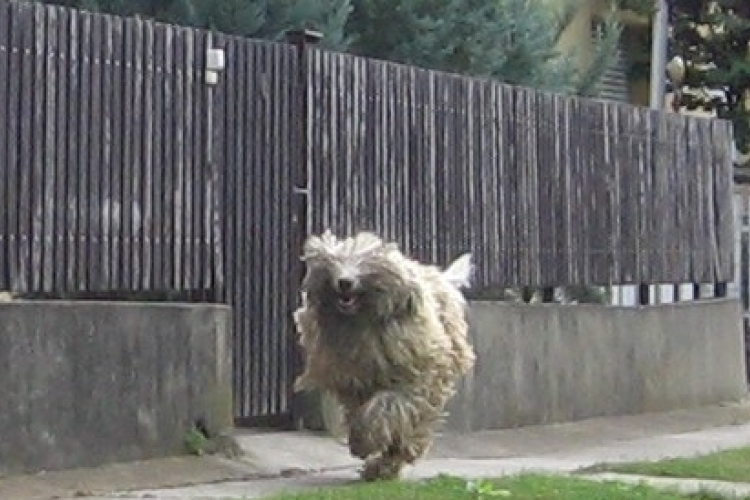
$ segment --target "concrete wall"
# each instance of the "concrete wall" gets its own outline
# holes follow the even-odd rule
[[[195,421],[201,418],[213,432],[232,426],[231,367],[229,312],[225,306],[144,303],[33,301],[0,302],[0,475],[12,472],[47,470],[98,465],[109,462],[165,456],[184,452],[184,437]]]
[[[478,357],[475,369],[463,382],[459,392],[450,405],[446,428],[462,431],[501,428],[576,420],[598,416],[632,414],[708,405],[741,398],[746,394],[744,353],[740,305],[736,300],[713,300],[702,302],[670,304],[645,308],[624,308],[589,305],[564,306],[554,305],[519,305],[489,302],[472,302],[471,307],[472,335]]]

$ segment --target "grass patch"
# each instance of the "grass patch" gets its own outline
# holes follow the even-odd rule
[[[602,468],[614,472],[664,477],[687,478],[709,479],[736,482],[743,482],[750,483],[750,447],[727,450],[690,458],[669,459],[655,462],[643,462],[609,465]]]
[[[403,481],[399,482],[382,482],[351,485],[313,490],[270,497],[269,500],[458,500],[486,500],[507,498],[517,500],[684,500],[688,498],[695,500],[712,500],[716,498],[710,494],[687,497],[641,485],[633,485],[611,482],[598,482],[569,477],[526,474],[497,480],[469,481],[454,477],[443,476],[424,482]]]

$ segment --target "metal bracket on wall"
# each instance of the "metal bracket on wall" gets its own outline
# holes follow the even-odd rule
[[[210,85],[214,85],[218,83],[219,73],[225,69],[225,53],[223,49],[212,48],[207,50],[206,59],[205,82]]]

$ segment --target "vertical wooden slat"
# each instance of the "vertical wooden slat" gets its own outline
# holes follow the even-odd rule
[[[655,215],[656,211],[656,194],[654,190],[654,184],[656,173],[656,166],[654,157],[657,147],[654,143],[656,136],[655,122],[658,117],[659,111],[651,110],[644,114],[643,133],[645,138],[643,180],[643,195],[642,218],[643,224],[641,236],[647,243],[642,266],[642,275],[645,282],[649,283],[653,282],[652,277],[655,277],[654,271],[658,271],[655,261],[657,257],[658,237],[655,233],[656,221]],[[649,289],[651,303],[658,303],[658,296],[654,292],[654,286]]]
[[[714,146],[714,153],[713,170],[715,192],[714,196],[715,218],[714,222],[718,236],[718,247],[714,259],[715,271],[718,276],[713,280],[721,282],[731,282],[735,275],[735,259],[731,258],[733,250],[734,232],[739,231],[739,227],[734,227],[735,217],[732,204],[727,203],[726,199],[731,199],[733,195],[733,169],[732,152],[734,147],[731,122],[723,120],[712,121],[713,128],[711,142]]]
[[[580,187],[577,182],[576,168],[577,154],[577,138],[573,126],[578,115],[576,104],[570,99],[564,99],[563,114],[561,115],[560,132],[563,137],[563,156],[560,160],[563,167],[563,189],[565,194],[564,199],[563,213],[565,230],[565,259],[561,264],[565,269],[568,280],[562,284],[578,284],[580,280],[578,269],[577,260],[580,256],[577,234],[579,227],[579,216],[576,210],[577,191]]]
[[[664,119],[666,128],[664,138],[665,146],[668,150],[665,154],[665,174],[661,181],[666,183],[665,189],[671,210],[663,214],[665,227],[664,244],[668,278],[667,281],[674,284],[681,283],[683,279],[681,257],[680,253],[681,245],[679,238],[679,225],[675,208],[678,204],[680,188],[680,173],[681,167],[678,159],[679,147],[677,136],[681,130],[677,116],[673,114],[667,114]]]
[[[139,21],[142,28],[142,53],[138,55],[138,62],[135,69],[139,83],[142,88],[142,99],[139,113],[142,117],[141,126],[138,130],[141,136],[142,147],[140,156],[136,159],[141,165],[143,176],[140,190],[141,194],[141,217],[137,235],[140,241],[140,251],[142,258],[138,275],[141,281],[135,285],[144,290],[154,289],[154,275],[153,271],[155,250],[154,217],[154,178],[155,174],[154,163],[154,145],[156,137],[155,124],[156,109],[155,104],[155,62],[154,25],[150,23]]]
[[[538,166],[538,173],[536,189],[537,200],[542,200],[548,203],[554,203],[555,176],[553,155],[555,151],[555,132],[552,125],[554,118],[554,95],[547,92],[537,92],[537,105],[534,110],[536,115],[537,131],[536,155]],[[545,286],[555,285],[557,279],[555,265],[556,246],[555,241],[556,233],[551,210],[537,210],[537,231],[539,255],[537,274],[538,274],[538,285]]]
[[[654,250],[652,255],[651,268],[652,275],[668,275],[672,268],[670,260],[670,235],[674,234],[673,225],[674,220],[663,213],[658,209],[661,204],[670,201],[672,183],[670,178],[672,169],[676,168],[673,162],[673,145],[669,139],[669,123],[666,114],[657,116],[655,123],[654,150],[653,156],[654,179],[652,201],[654,226],[652,230],[652,237],[656,241],[651,245]],[[674,283],[673,279],[667,279],[663,282]]]
[[[218,149],[219,144],[214,143],[212,134],[217,130],[221,133],[223,129],[215,118],[215,96],[220,94],[221,86],[211,87],[204,84],[207,52],[212,43],[211,37],[206,32],[199,32],[195,44],[195,52],[196,62],[193,91],[196,96],[193,112],[193,118],[199,125],[196,129],[194,149],[198,163],[194,189],[195,196],[200,199],[200,208],[193,211],[193,220],[198,232],[194,235],[199,250],[194,257],[193,266],[200,275],[199,287],[206,295],[204,300],[225,300],[219,294],[219,282],[216,278],[217,268],[224,260],[214,250],[214,238],[221,239],[219,235],[213,235],[213,224],[218,221],[213,194],[217,188],[218,162],[214,156],[214,148]],[[209,266],[202,265],[207,262],[211,262]],[[215,294],[211,294],[210,290],[215,290]]]
[[[578,235],[579,269],[579,284],[594,283],[594,257],[593,253],[595,249],[592,238],[596,228],[596,214],[593,206],[595,194],[597,176],[593,175],[592,166],[597,145],[597,136],[594,127],[596,126],[593,106],[591,102],[584,99],[576,99],[578,116],[575,125],[578,163],[577,168],[577,194],[579,201],[576,207],[579,220]]]
[[[377,91],[377,98],[374,104],[374,125],[373,129],[375,133],[374,142],[374,154],[369,165],[372,173],[371,181],[375,187],[375,193],[374,204],[370,206],[368,217],[370,226],[351,228],[351,230],[371,229],[383,234],[386,230],[386,208],[389,202],[389,189],[386,175],[389,170],[385,163],[387,157],[388,127],[386,113],[386,104],[389,92],[387,87],[388,81],[388,68],[382,65],[374,66],[376,75],[375,84]],[[342,186],[338,179],[336,158],[333,154],[329,160],[337,185],[336,192],[341,193]],[[331,98],[331,106],[335,109],[336,97],[342,91],[335,82]],[[334,120],[328,123],[332,130],[337,126]],[[336,67],[335,58],[330,58],[333,67]],[[335,112],[332,108],[331,117],[335,120]],[[371,209],[376,206],[381,208],[377,210]],[[331,144],[331,150],[335,149]],[[337,67],[335,71],[341,70]]]
[[[167,110],[171,109],[169,98],[166,68],[167,32],[165,26],[157,25],[154,29],[154,48],[153,61],[154,71],[152,75],[154,94],[153,150],[153,166],[154,172],[152,188],[153,216],[151,231],[153,242],[152,252],[153,266],[153,278],[155,286],[159,289],[166,289],[168,282],[169,271],[165,261],[165,256],[168,252],[170,242],[165,228],[169,219],[167,208],[168,173],[169,169],[167,153],[166,138],[171,137],[167,129]]]
[[[425,257],[434,263],[439,260],[438,250],[436,242],[439,229],[440,217],[439,204],[441,200],[438,182],[438,171],[440,163],[439,139],[440,129],[439,113],[441,112],[440,101],[440,87],[437,76],[434,72],[429,72],[426,84],[424,99],[427,114],[426,121],[426,139],[423,145],[424,173],[424,182],[426,190],[425,200],[427,225],[425,247]]]
[[[688,122],[688,147],[687,165],[690,176],[688,205],[683,207],[687,212],[692,214],[689,224],[690,242],[692,249],[690,261],[691,265],[691,283],[700,283],[703,276],[703,264],[705,260],[704,241],[704,208],[702,204],[704,188],[701,172],[702,159],[702,148],[695,147],[703,140],[702,120],[690,118]]]
[[[4,167],[0,169],[8,168],[3,177],[6,181],[4,191],[6,203],[4,212],[5,224],[5,249],[4,261],[6,268],[2,274],[7,290],[19,290],[18,276],[17,278],[19,251],[18,192],[18,171],[17,164],[18,152],[17,147],[19,135],[19,96],[21,76],[21,35],[18,9],[11,9],[11,4],[2,4],[0,8],[4,14],[0,20],[0,29],[2,33],[2,42],[5,48],[1,55],[6,70],[5,74],[16,74],[17,78],[7,78],[0,84],[2,104],[9,118],[0,125],[1,142],[3,146],[0,153],[5,155]]]
[[[107,210],[103,211],[103,217],[107,244],[103,266],[107,270],[108,280],[107,290],[124,290],[127,279],[124,273],[129,273],[129,258],[126,254],[125,241],[129,215],[129,200],[125,198],[127,190],[125,186],[130,182],[127,161],[130,155],[131,132],[124,129],[129,127],[132,116],[132,83],[125,70],[128,54],[126,46],[126,32],[123,19],[112,17],[107,24],[107,36],[108,52],[103,66],[105,70],[104,95],[106,105],[105,146],[106,163],[103,178],[103,203]]]
[[[103,77],[107,51],[105,45],[105,28],[104,19],[99,16],[91,16],[91,69],[90,110],[92,116],[90,124],[90,153],[87,159],[89,172],[88,181],[89,200],[86,213],[89,220],[89,232],[91,239],[87,257],[89,265],[89,271],[86,284],[92,286],[98,291],[106,289],[108,282],[108,276],[102,264],[106,259],[104,250],[109,243],[104,241],[109,235],[103,230],[108,211],[103,204],[105,194],[102,189],[102,173],[109,170],[110,166],[105,155],[105,144],[108,122],[107,110],[104,104]]]
[[[619,112],[620,126],[619,130],[622,135],[622,158],[625,163],[621,165],[621,171],[620,180],[622,184],[620,203],[621,203],[620,222],[623,229],[623,243],[626,249],[623,262],[623,283],[632,284],[638,284],[641,278],[639,268],[641,247],[639,231],[640,203],[640,182],[641,176],[639,150],[638,124],[637,118],[633,116],[633,111],[625,107],[620,107]]]
[[[497,223],[498,210],[497,205],[490,202],[497,186],[496,176],[496,133],[497,127],[496,123],[497,109],[493,106],[492,87],[486,82],[477,82],[477,93],[473,118],[479,138],[479,149],[477,155],[477,170],[473,173],[478,205],[475,209],[481,219],[478,230],[483,240],[481,244],[474,243],[473,262],[481,262],[486,261],[488,255],[494,255],[499,263],[503,257],[498,252],[499,229]],[[475,267],[473,282],[481,285],[489,282],[489,271],[488,266]]]
[[[413,71],[413,80],[410,85],[409,96],[411,103],[408,126],[409,158],[410,193],[424,193],[423,143],[417,139],[420,135],[417,130],[425,124],[425,108],[422,99],[422,94],[424,73]],[[425,205],[418,196],[409,196],[407,199],[410,206],[410,212],[414,221],[426,221]],[[423,256],[425,251],[424,241],[414,235],[410,243],[410,248],[414,255]],[[423,225],[419,233],[424,231]]]
[[[592,220],[592,230],[589,236],[589,263],[591,267],[589,283],[608,284],[610,270],[613,266],[612,255],[612,249],[609,243],[609,238],[611,223],[610,217],[611,191],[613,186],[612,177],[613,170],[606,132],[607,108],[598,102],[589,102],[589,106],[593,140],[593,146],[588,168],[588,174],[592,182],[588,195]]]
[[[9,162],[8,136],[13,128],[13,123],[16,118],[16,114],[12,108],[14,103],[10,101],[9,78],[0,78],[0,115],[8,118],[0,121],[0,159],[0,178],[5,180],[0,186],[0,199],[5,200],[5,205],[0,213],[0,290],[4,291],[13,289],[12,277],[11,240],[12,236],[10,206],[12,193],[15,189],[11,182],[13,178],[11,174],[15,169]],[[12,32],[10,21],[12,16],[9,3],[0,4],[0,74],[6,75],[11,74]]]
[[[194,227],[192,213],[198,202],[193,192],[195,162],[199,160],[193,150],[195,138],[195,130],[199,123],[193,119],[192,112],[194,105],[193,89],[194,85],[194,73],[197,65],[195,60],[194,45],[195,41],[193,29],[180,29],[180,36],[183,55],[181,64],[177,67],[182,75],[182,81],[180,86],[183,90],[181,104],[183,111],[181,125],[183,132],[183,169],[181,186],[182,198],[182,208],[179,217],[183,231],[181,248],[179,253],[182,262],[181,281],[181,288],[192,295],[192,291],[197,289],[196,277],[197,273],[193,265],[192,255],[196,254]]]
[[[445,251],[445,235],[451,223],[447,220],[447,186],[451,185],[446,180],[446,171],[447,165],[450,160],[448,149],[448,141],[450,136],[449,123],[448,81],[444,78],[434,78],[433,82],[434,86],[434,99],[432,104],[435,113],[434,130],[434,161],[435,169],[431,173],[431,184],[435,195],[432,208],[435,214],[435,222],[434,231],[430,236],[431,251],[433,262],[439,262],[444,259]]]
[[[517,176],[516,149],[521,147],[515,140],[517,118],[513,119],[508,118],[504,121],[501,133],[502,157],[500,172],[500,183],[498,188],[501,194],[499,198],[503,220],[501,232],[503,236],[502,254],[505,266],[503,274],[508,277],[508,282],[516,285],[521,284],[520,273],[518,267],[518,248],[517,227],[518,223],[516,210],[517,186],[518,181]],[[508,86],[501,86],[499,97],[502,116],[515,117],[515,88]]]
[[[173,167],[169,191],[172,204],[168,229],[173,239],[170,252],[169,260],[172,264],[170,280],[170,289],[184,290],[185,271],[183,258],[184,254],[185,232],[183,213],[186,205],[184,184],[186,167],[185,144],[186,121],[185,116],[185,41],[181,31],[170,30],[171,49],[168,53],[168,71],[169,71],[172,108],[170,118],[171,132],[173,140],[170,150]]]
[[[531,236],[532,232],[530,206],[532,201],[530,198],[531,188],[529,175],[533,161],[531,153],[534,140],[534,124],[530,114],[534,90],[526,88],[519,87],[515,88],[515,109],[517,110],[515,127],[516,141],[515,171],[516,187],[515,223],[517,230],[516,258],[518,262],[518,279],[517,284],[528,286],[532,285],[530,270],[533,258],[532,253]]]
[[[163,119],[161,125],[162,129],[161,164],[162,176],[161,197],[161,207],[162,215],[160,231],[163,236],[163,246],[161,256],[164,289],[175,289],[177,277],[175,257],[175,249],[178,244],[178,235],[175,223],[176,199],[176,183],[178,168],[178,160],[175,156],[176,144],[176,122],[172,118],[172,114],[178,105],[175,95],[175,75],[173,71],[175,60],[175,36],[172,30],[166,27],[163,31],[163,63],[162,67]]]
[[[45,182],[45,120],[47,91],[44,82],[46,66],[46,36],[47,26],[44,6],[34,4],[33,20],[34,24],[32,31],[34,36],[32,77],[36,83],[32,85],[31,99],[33,110],[28,131],[29,135],[28,140],[29,149],[27,154],[31,160],[30,173],[25,191],[28,190],[28,200],[27,215],[30,219],[30,239],[28,247],[28,266],[25,270],[32,290],[39,292],[43,290],[44,283],[43,278],[45,273],[43,256],[44,252],[45,238],[44,230],[46,189]]]
[[[266,192],[270,191],[272,182],[272,170],[262,165],[272,165],[269,157],[274,124],[269,114],[273,81],[271,73],[272,67],[273,48],[254,47],[252,65],[247,68],[248,73],[257,72],[264,77],[257,82],[260,91],[251,96],[255,108],[254,115],[257,120],[267,125],[262,129],[249,126],[246,131],[252,139],[250,143],[255,145],[252,162],[247,173],[255,171],[255,175],[246,180],[249,197],[258,197],[258,204],[254,204],[248,212],[260,220],[260,224],[253,232],[257,234],[264,234],[266,238],[256,239],[250,244],[251,252],[247,270],[256,268],[262,256],[269,256],[275,239],[270,222],[267,218],[261,218],[260,213],[273,213],[274,208],[268,198],[259,196],[259,188]],[[272,377],[273,368],[272,364],[273,356],[272,347],[274,335],[263,335],[264,330],[260,321],[271,307],[264,310],[252,309],[254,319],[252,334],[255,340],[258,385],[255,409],[260,414],[272,414],[270,394],[275,383]],[[271,298],[268,291],[272,277],[272,260],[261,270],[259,283],[248,283],[248,289],[254,297],[268,299],[270,307]],[[247,223],[254,226],[255,222],[251,219]]]
[[[531,286],[540,286],[545,282],[540,274],[542,261],[540,250],[539,205],[540,201],[538,196],[539,190],[540,165],[538,155],[538,133],[539,125],[536,110],[539,105],[538,91],[534,90],[527,93],[526,112],[528,123],[527,163],[524,168],[526,181],[524,197],[527,201],[526,218],[528,226],[526,251],[528,268],[526,273],[527,281]]]
[[[138,87],[137,55],[140,38],[137,31],[137,21],[133,19],[126,19],[116,27],[115,36],[120,38],[120,42],[115,45],[114,64],[115,76],[121,79],[119,99],[115,99],[115,106],[120,109],[118,119],[113,122],[118,154],[114,177],[120,181],[113,184],[113,191],[120,201],[120,211],[119,230],[115,233],[119,239],[116,249],[119,259],[115,260],[119,265],[116,275],[119,288],[130,291],[137,291],[137,270],[134,264],[138,255],[133,228],[140,214],[140,200],[134,187],[138,181],[140,165],[134,160],[138,155],[138,139],[141,122],[135,97]]]
[[[116,262],[114,262],[117,250],[116,232],[121,218],[120,196],[116,196],[114,186],[120,182],[114,173],[117,158],[113,155],[121,140],[113,130],[114,122],[119,121],[120,86],[121,80],[116,79],[114,75],[115,44],[121,42],[116,35],[118,19],[110,17],[97,17],[103,39],[100,56],[97,67],[100,77],[97,91],[100,95],[101,120],[99,124],[100,150],[98,168],[98,182],[96,199],[99,208],[95,213],[98,218],[102,239],[101,253],[96,261],[101,267],[99,282],[102,290],[116,289]]]
[[[125,249],[128,258],[127,271],[129,278],[124,285],[128,290],[139,291],[146,289],[143,285],[144,279],[143,264],[144,252],[142,231],[145,205],[147,197],[144,190],[144,173],[145,169],[144,140],[150,140],[150,136],[144,136],[143,132],[152,110],[145,108],[143,102],[144,86],[144,66],[146,62],[144,55],[144,45],[147,39],[145,33],[143,20],[133,19],[126,22],[126,29],[129,34],[129,48],[130,52],[125,69],[127,77],[132,83],[132,98],[131,102],[132,114],[131,122],[125,122],[124,127],[132,128],[129,140],[125,140],[125,145],[129,153],[129,162],[125,163],[127,170],[124,174],[128,177],[127,192],[123,198],[130,217],[126,224],[127,238]]]
[[[66,50],[66,34],[67,15],[64,9],[53,7],[48,10],[45,80],[46,90],[45,131],[45,149],[44,158],[46,170],[45,181],[45,248],[43,260],[45,269],[43,290],[47,293],[55,292],[60,293],[65,291],[65,267],[58,264],[67,262],[65,234],[67,203],[65,185],[65,157],[66,130],[63,117],[67,95],[67,74],[61,68]]]
[[[689,231],[691,216],[688,210],[689,204],[689,191],[692,173],[688,164],[688,145],[690,138],[686,119],[675,121],[675,163],[681,167],[675,169],[676,183],[675,181],[676,202],[672,214],[676,222],[676,234],[672,236],[678,243],[680,251],[674,258],[678,259],[680,283],[689,283],[691,278],[691,265],[690,249],[692,245]]]
[[[200,290],[202,295],[208,289],[206,274],[214,265],[201,266],[201,261],[211,262],[210,256],[204,243],[205,239],[203,232],[202,215],[213,211],[206,205],[205,194],[205,186],[210,185],[210,176],[211,166],[203,149],[205,144],[204,131],[207,118],[202,115],[201,110],[206,108],[204,91],[212,91],[211,87],[204,84],[203,77],[204,58],[206,53],[205,40],[205,33],[191,30],[191,38],[189,46],[188,87],[189,98],[188,121],[193,124],[191,136],[188,141],[188,156],[191,162],[191,173],[188,180],[188,194],[190,201],[187,207],[186,224],[190,231],[190,242],[188,256],[186,254],[192,274],[191,289]]]
[[[76,291],[80,292],[90,288],[89,276],[92,262],[90,251],[94,244],[95,233],[91,222],[90,205],[91,194],[90,175],[90,166],[93,158],[92,151],[93,138],[91,133],[92,127],[92,78],[94,69],[92,47],[93,39],[92,16],[88,14],[80,14],[79,21],[77,56],[81,74],[79,90],[76,96],[77,104],[74,113],[78,115],[77,137],[76,188],[77,195],[76,214],[76,248],[78,265],[76,275]]]
[[[18,77],[9,79],[8,106],[15,118],[11,123],[7,141],[8,153],[8,163],[10,170],[7,183],[9,187],[8,193],[9,251],[10,274],[11,289],[15,291],[28,291],[28,281],[24,272],[25,267],[23,250],[26,244],[28,219],[24,215],[23,206],[25,197],[24,188],[24,177],[30,168],[24,162],[30,148],[24,146],[24,133],[32,111],[29,107],[31,100],[27,94],[31,89],[32,83],[30,70],[33,59],[31,47],[33,42],[30,30],[32,24],[29,20],[32,5],[26,3],[18,4],[11,10],[8,22],[10,37],[9,75],[14,73]]]
[[[620,283],[623,263],[622,258],[623,244],[620,211],[620,191],[621,187],[620,174],[620,149],[618,129],[619,125],[617,107],[614,103],[608,102],[603,105],[605,114],[603,131],[605,144],[605,160],[608,168],[607,213],[609,224],[609,237],[603,242],[609,246],[611,254],[611,262],[607,284]]]
[[[484,225],[484,218],[479,203],[481,192],[477,182],[478,175],[481,171],[481,156],[484,146],[481,133],[481,126],[483,118],[477,105],[481,94],[481,82],[476,80],[462,82],[464,93],[462,113],[462,125],[466,130],[467,139],[463,153],[465,164],[466,177],[464,187],[467,193],[468,203],[463,204],[460,219],[463,231],[462,240],[455,254],[450,256],[451,261],[468,250],[477,257],[477,249],[486,245],[486,238],[481,230]],[[480,254],[478,257],[483,258]]]
[[[279,145],[277,141],[284,131],[280,126],[280,121],[275,97],[281,95],[282,76],[280,75],[281,65],[281,47],[275,46],[267,55],[271,56],[267,59],[268,68],[267,73],[270,80],[268,84],[269,92],[265,105],[265,114],[272,125],[267,133],[267,156],[274,167],[268,170],[268,191],[281,193],[283,189],[288,190],[289,186],[282,186],[280,182],[281,178],[279,166]],[[268,335],[269,341],[267,348],[270,355],[267,361],[269,383],[266,388],[267,412],[278,415],[281,411],[278,395],[284,394],[282,376],[280,370],[282,349],[281,334]],[[269,267],[268,283],[266,289],[266,296],[270,299],[271,313],[278,317],[287,312],[281,310],[280,305],[279,294],[275,293],[272,283],[278,283],[283,281],[279,275],[279,263],[281,254],[274,257],[274,265]],[[273,252],[275,248],[279,248],[284,236],[280,232],[280,224],[273,225],[271,244],[267,246],[268,252]],[[273,213],[275,207],[269,203],[269,213]],[[285,211],[282,207],[277,213]]]
[[[272,72],[273,48],[266,50],[260,47],[254,51],[254,65],[248,71],[259,71],[263,78],[259,83],[261,91],[255,98],[255,118],[267,124],[261,131],[253,127],[249,128],[253,138],[253,143],[259,145],[254,152],[252,171],[257,172],[255,179],[249,179],[248,186],[250,195],[259,199],[260,203],[254,207],[255,216],[259,218],[261,213],[273,213],[274,208],[269,199],[265,197],[259,197],[258,188],[262,188],[266,192],[271,190],[272,182],[272,169],[262,167],[263,163],[270,164],[269,158],[274,125],[270,113],[270,105],[273,81]],[[272,414],[272,401],[270,396],[276,381],[272,379],[274,353],[271,349],[275,339],[273,335],[262,335],[263,329],[259,319],[263,318],[266,311],[253,310],[255,319],[252,332],[257,339],[257,358],[259,377],[259,384],[256,411],[261,414]],[[260,226],[259,233],[267,236],[256,243],[250,261],[253,269],[263,256],[270,255],[275,238],[271,223],[264,217]],[[260,274],[260,283],[248,285],[258,296],[272,300],[269,293],[272,277],[272,265],[265,265]]]
[[[421,154],[422,148],[420,142],[415,140],[419,124],[423,124],[423,107],[419,98],[420,78],[422,74],[412,69],[408,83],[406,83],[409,103],[408,112],[408,119],[405,130],[405,140],[408,145],[407,167],[408,185],[407,192],[412,193],[423,193],[422,183]],[[406,200],[411,221],[423,220],[422,211],[424,207],[418,196],[407,196]],[[408,246],[413,255],[421,255],[423,244],[420,238],[413,234],[409,239]],[[351,162],[357,162],[356,156]],[[409,231],[408,227],[402,230]]]
[[[409,251],[406,243],[401,236],[404,198],[400,195],[403,184],[401,175],[405,167],[404,161],[400,156],[404,149],[403,145],[400,143],[402,123],[399,118],[399,101],[403,102],[400,85],[404,74],[403,68],[392,66],[387,77],[389,91],[384,105],[386,121],[388,125],[388,146],[386,152],[385,165],[390,165],[390,168],[386,167],[387,179],[391,186],[389,197],[389,209],[386,216],[387,233],[396,241],[400,241],[406,251]],[[352,93],[353,88],[350,81],[346,81],[347,92],[343,95]]]
[[[78,258],[78,197],[77,188],[78,124],[80,117],[77,110],[80,85],[81,68],[78,53],[78,17],[74,11],[61,8],[61,21],[59,33],[60,53],[58,60],[58,73],[63,81],[58,88],[58,100],[61,104],[58,108],[58,130],[64,131],[58,135],[58,148],[63,159],[58,165],[59,181],[63,203],[59,218],[58,234],[63,238],[61,244],[64,254],[65,267],[59,265],[58,286],[70,293],[75,292],[77,271],[81,264]]]
[[[272,164],[269,160],[274,125],[270,115],[270,107],[272,88],[272,46],[265,50],[259,47],[254,52],[253,66],[247,71],[257,71],[264,76],[259,83],[261,92],[254,96],[256,119],[267,124],[261,131],[254,127],[250,127],[253,139],[251,143],[256,144],[251,172],[257,172],[255,177],[248,180],[248,193],[253,197],[258,197],[260,204],[254,207],[255,217],[261,218],[261,213],[273,213],[274,209],[270,199],[260,196],[257,188],[262,187],[264,192],[270,191],[272,184],[272,169],[264,168],[263,164]],[[258,392],[256,411],[261,414],[272,414],[272,402],[270,396],[276,381],[272,380],[273,367],[272,362],[274,354],[272,350],[274,335],[262,335],[263,329],[259,320],[265,312],[254,310],[255,321],[253,327],[253,334],[257,341],[257,362],[259,375]],[[259,240],[255,237],[255,246],[250,260],[253,270],[263,256],[268,256],[273,249],[274,237],[271,221],[266,218],[262,218],[260,234],[267,236]],[[272,276],[272,265],[265,265],[261,271],[259,284],[248,284],[257,296],[271,300],[269,292]]]
[[[650,228],[651,220],[651,202],[650,181],[651,175],[650,152],[650,115],[637,109],[632,110],[636,147],[635,151],[638,167],[637,206],[638,213],[636,234],[638,235],[638,283],[649,283],[649,264],[651,252]]]
[[[292,237],[296,242],[292,221],[295,212],[293,207],[295,198],[293,172],[290,168],[281,166],[293,164],[285,145],[294,137],[290,133],[289,110],[288,105],[294,101],[290,91],[298,87],[298,82],[288,82],[288,74],[297,74],[290,65],[291,61],[299,61],[297,53],[281,47],[278,54],[274,102],[285,101],[285,106],[275,106],[275,117],[279,131],[275,136],[276,163],[281,167],[275,169],[278,191],[285,193],[281,220],[277,227],[277,247],[286,246],[289,250],[278,254],[275,274],[276,290],[284,290],[280,293],[272,292],[276,299],[276,315],[285,319],[280,326],[280,331],[277,335],[277,352],[275,362],[278,384],[275,399],[275,414],[280,415],[286,413],[291,406],[290,380],[294,376],[288,363],[295,353],[296,347],[293,343],[294,335],[294,328],[291,322],[296,303],[296,284],[293,289],[288,287],[288,276],[294,273],[301,249],[289,242]],[[272,318],[268,318],[266,322],[273,323]]]
[[[584,285],[590,282],[589,278],[590,266],[590,249],[588,245],[588,237],[592,228],[592,216],[588,199],[591,187],[591,183],[588,173],[590,158],[590,149],[587,143],[589,126],[591,126],[590,118],[585,101],[579,98],[571,98],[571,120],[569,124],[571,136],[572,155],[570,185],[573,197],[570,209],[571,215],[571,232],[573,236],[573,253],[575,257],[572,261],[573,266],[574,285]]]
[[[716,139],[712,133],[712,122],[708,120],[700,120],[700,136],[702,143],[710,146],[700,149],[700,172],[702,183],[701,198],[699,202],[703,208],[702,219],[701,244],[704,250],[700,266],[700,283],[706,284],[714,283],[715,271],[717,267],[715,256],[718,251],[718,237],[715,210],[715,191],[713,171],[717,166],[714,154]]]
[[[317,206],[319,211],[325,210],[324,204],[320,201],[325,194],[319,187],[323,181],[315,166],[320,164],[319,134],[323,128],[317,126],[318,114],[322,109],[320,102],[322,98],[321,71],[321,55],[319,51],[311,48],[305,50],[306,57],[305,82],[307,88],[303,103],[303,108],[299,113],[307,113],[299,118],[309,123],[304,131],[305,137],[306,149],[303,153],[307,155],[305,165],[310,172],[307,187],[310,191],[307,195],[309,201],[305,209]],[[311,232],[318,232],[324,230],[321,225],[325,223],[325,218],[321,216],[314,217],[309,213],[310,220],[306,222],[306,229]],[[318,104],[312,106],[313,102]]]
[[[554,207],[558,226],[556,242],[557,246],[557,283],[550,283],[550,285],[565,285],[573,282],[570,266],[570,261],[573,254],[573,243],[570,238],[573,224],[573,216],[570,212],[570,201],[571,197],[570,188],[570,161],[571,148],[569,131],[567,125],[569,120],[570,108],[568,99],[563,96],[557,95],[555,101],[555,127],[556,135],[555,181],[557,185],[557,194]]]
[[[241,174],[239,181],[242,204],[238,208],[242,213],[238,215],[238,238],[240,242],[237,249],[241,283],[237,298],[243,301],[243,343],[241,347],[249,381],[249,394],[252,398],[247,401],[247,411],[251,414],[259,414],[262,410],[257,402],[263,396],[262,381],[262,368],[261,337],[255,327],[257,319],[254,315],[249,300],[257,298],[252,295],[252,277],[248,271],[254,258],[259,255],[261,242],[250,236],[254,234],[263,234],[262,230],[256,230],[252,222],[257,213],[249,204],[253,194],[249,187],[253,182],[262,183],[263,170],[255,172],[256,163],[255,159],[261,150],[261,144],[257,137],[251,134],[259,132],[250,126],[252,122],[239,121],[235,124],[239,143],[254,144],[252,149],[243,153],[235,167]],[[256,110],[256,100],[262,99],[261,86],[250,76],[253,72],[262,73],[262,69],[257,59],[256,46],[238,48],[240,71],[240,82],[247,82],[242,89],[236,88],[238,103],[244,113],[256,120],[260,119]],[[259,226],[264,222],[261,218],[254,223]],[[262,270],[259,279],[264,279]]]

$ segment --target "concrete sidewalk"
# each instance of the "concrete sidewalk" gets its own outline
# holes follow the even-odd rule
[[[405,472],[406,478],[427,478],[442,473],[471,477],[497,476],[525,471],[568,473],[605,462],[619,462],[695,455],[735,447],[750,445],[750,404],[743,404],[634,416],[601,418],[565,424],[540,426],[463,435],[440,435],[430,456]],[[308,433],[253,432],[239,431],[236,437],[246,454],[242,459],[232,461],[209,457],[191,457],[126,464],[85,470],[61,472],[0,480],[0,498],[12,498],[20,500],[43,498],[73,498],[85,495],[92,499],[134,498],[167,499],[203,499],[260,498],[278,492],[327,485],[341,484],[356,480],[359,462],[350,458],[345,447],[330,438]]]

